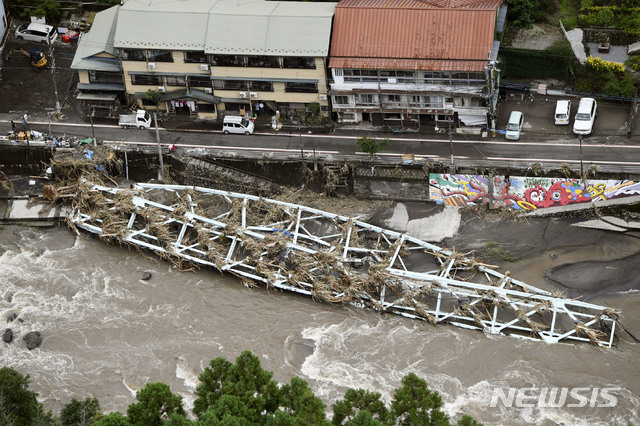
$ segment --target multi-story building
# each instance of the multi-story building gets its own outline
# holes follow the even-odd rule
[[[81,83],[92,83],[89,64],[96,64],[97,57],[114,52],[119,61],[127,101],[148,108],[206,118],[218,118],[218,112],[249,112],[255,103],[281,112],[306,110],[312,103],[328,114],[326,62],[333,15],[336,3],[318,3],[254,0],[189,0],[177,1],[155,0],[130,0],[109,10],[114,16],[110,30],[93,34],[96,23],[80,42],[73,67],[79,71]],[[92,87],[82,85],[80,93],[86,93]],[[83,47],[85,37],[92,41]]]
[[[118,53],[113,44],[114,28],[118,10],[120,6],[116,6],[96,14],[90,31],[82,36],[78,42],[78,46],[72,62],[71,68],[77,71],[79,79],[76,98],[81,101],[87,112],[94,113],[97,107],[109,114],[113,114],[121,104],[126,104],[127,100],[125,93],[125,88],[121,63]]]
[[[332,74],[331,91],[332,108],[339,122],[369,122],[374,125],[396,127],[437,125],[493,126],[497,96],[499,72],[495,67],[499,43],[493,40],[502,0],[342,0],[336,8],[332,36],[329,65]]]

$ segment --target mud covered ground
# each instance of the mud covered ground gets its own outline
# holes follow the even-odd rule
[[[82,115],[74,95],[78,80],[77,73],[70,68],[76,48],[77,41],[67,44],[57,40],[50,51],[47,46],[33,42],[17,40],[11,34],[3,51],[0,90],[2,94],[0,98],[0,113],[15,113],[18,121],[23,113],[32,114],[45,114],[49,110],[55,107],[57,86],[57,97],[63,115]],[[43,49],[48,59],[48,64],[42,69],[31,66],[29,58],[17,50],[22,49],[28,53],[32,49]],[[55,73],[51,71],[55,61]]]

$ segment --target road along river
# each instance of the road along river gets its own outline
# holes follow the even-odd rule
[[[547,344],[479,333],[446,325],[432,326],[423,322],[315,302],[303,296],[242,287],[238,279],[209,270],[180,272],[164,261],[118,245],[108,245],[89,236],[79,237],[64,226],[45,230],[6,225],[0,232],[0,313],[3,319],[16,312],[20,319],[9,323],[18,341],[0,346],[3,364],[32,375],[32,389],[38,391],[47,407],[56,412],[73,398],[97,397],[105,411],[125,411],[137,391],[148,382],[164,381],[190,405],[199,374],[212,358],[220,356],[233,360],[244,349],[252,350],[279,382],[288,382],[292,376],[301,376],[328,405],[351,387],[379,391],[387,401],[403,376],[414,371],[442,394],[446,412],[457,418],[467,412],[486,424],[636,424],[640,422],[640,346],[622,329],[617,347],[603,350],[588,344]],[[542,288],[560,288],[585,300],[623,310],[622,325],[636,336],[640,335],[640,292],[635,269],[640,255],[640,238],[571,227],[571,219],[542,219],[514,222],[463,214],[455,235],[441,244],[463,251],[476,250],[481,255],[484,241],[496,241],[523,259],[502,265],[517,278]],[[523,408],[509,408],[502,402],[491,404],[496,387],[502,391],[547,388],[581,388],[588,401],[581,407],[581,399],[569,399],[559,407],[546,407],[528,398]],[[40,330],[45,338],[41,347],[29,352],[19,337],[31,330]],[[606,399],[590,399],[594,388],[609,388],[616,401],[615,407],[602,407]],[[427,214],[422,206],[415,207],[405,215],[409,222]],[[383,212],[375,216],[383,225],[389,219],[393,212]],[[148,282],[141,279],[145,270],[153,274]]]

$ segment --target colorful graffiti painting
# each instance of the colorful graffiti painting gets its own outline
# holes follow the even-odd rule
[[[479,175],[470,175],[430,174],[430,198],[440,204],[455,206],[486,204],[491,202],[494,207],[504,207],[522,210],[529,210],[589,202],[597,200],[604,200],[636,195],[640,195],[640,182],[624,180],[589,180],[584,183],[578,179],[547,178],[513,177],[495,176],[490,182],[487,177]]]

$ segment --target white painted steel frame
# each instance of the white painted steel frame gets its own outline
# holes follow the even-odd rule
[[[244,260],[240,254],[247,239],[261,241],[275,232],[284,232],[289,239],[286,251],[292,250],[312,255],[324,252],[333,256],[333,269],[349,274],[366,275],[366,271],[360,269],[367,261],[386,270],[388,281],[393,279],[397,297],[389,296],[386,284],[375,295],[360,290],[358,302],[347,300],[353,305],[372,308],[434,323],[448,323],[464,328],[481,330],[489,334],[503,334],[550,343],[565,341],[589,342],[602,347],[611,347],[614,341],[616,322],[619,311],[590,303],[554,296],[550,292],[536,288],[455,253],[407,235],[368,224],[355,219],[299,205],[249,195],[198,187],[139,183],[130,189],[93,186],[90,190],[102,192],[107,197],[123,191],[130,193],[132,203],[139,209],[152,208],[164,213],[165,222],[180,226],[180,232],[170,244],[149,233],[147,229],[134,229],[137,212],[132,212],[121,241],[161,253],[173,255],[200,265],[210,266],[274,288],[314,296],[314,289],[322,285],[322,276],[314,277],[317,267],[307,272],[308,281],[292,281],[290,273],[278,267],[276,272],[265,276]],[[230,240],[223,264],[213,262],[199,243],[184,245],[184,236],[196,224],[210,233],[212,240],[224,237]],[[258,202],[278,205],[289,218],[280,222],[248,225],[247,212]],[[228,204],[229,209],[212,219],[195,213],[196,205],[188,191],[207,196],[218,196]],[[183,220],[170,216],[178,206],[161,204],[144,198],[145,193],[158,190],[167,191],[187,198],[189,210],[183,213]],[[436,271],[414,271],[408,266],[407,257],[402,250],[410,254],[415,250],[433,256],[441,266]],[[77,210],[71,215],[74,226],[102,236],[101,221]],[[241,225],[228,233],[226,220],[233,200],[242,201]],[[345,232],[324,234],[310,232],[309,228],[323,220],[349,229]],[[378,247],[360,247],[352,242],[360,231],[378,234]],[[465,277],[473,269],[485,283],[467,281]],[[430,310],[424,298],[435,299],[436,308]],[[338,301],[345,294],[333,291],[332,296]],[[493,309],[487,308],[486,304],[493,304]],[[558,324],[563,318],[563,328]],[[537,322],[530,318],[537,315]],[[381,242],[388,247],[380,248]]]

